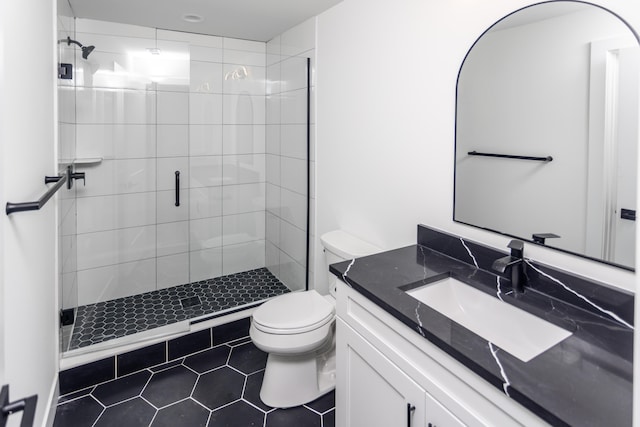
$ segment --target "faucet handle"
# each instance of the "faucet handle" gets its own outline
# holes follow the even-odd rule
[[[507,247],[511,249],[511,256],[517,258],[521,259],[524,258],[524,242],[516,239],[510,241]]]
[[[558,235],[553,233],[535,233],[531,235],[534,242],[542,244],[545,244],[546,239],[551,238],[558,238],[562,237]]]
[[[523,250],[524,248],[524,242],[519,240],[515,240],[515,239],[510,241],[507,247],[511,249],[519,250]]]

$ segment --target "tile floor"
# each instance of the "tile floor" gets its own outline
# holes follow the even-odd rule
[[[64,350],[71,350],[178,322],[249,304],[289,292],[288,288],[283,284],[265,268],[248,271],[113,300],[77,307],[69,344],[64,346]]]
[[[108,426],[127,427],[147,426],[154,427],[242,427],[249,426],[272,427],[333,427],[335,423],[335,400],[334,391],[311,403],[291,409],[276,409],[266,406],[258,396],[268,355],[255,347],[247,336],[239,339],[150,368],[146,369],[69,394],[60,397],[53,427],[104,427]]]

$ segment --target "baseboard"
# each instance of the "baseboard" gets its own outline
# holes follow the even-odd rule
[[[56,411],[57,404],[59,396],[59,378],[57,372],[53,378],[52,384],[46,404],[44,412],[45,416],[42,426],[45,427],[52,427],[54,423]]]

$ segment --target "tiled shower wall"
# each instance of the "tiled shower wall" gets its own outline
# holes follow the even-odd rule
[[[77,304],[83,305],[265,266],[265,203],[266,169],[265,146],[265,43],[158,30],[90,20],[76,19],[76,39],[85,45],[95,45],[96,49],[87,60],[81,59],[77,49],[76,95],[77,169],[86,173],[86,186],[77,180]],[[180,206],[175,206],[175,171],[180,171]],[[65,298],[64,307],[76,306],[71,298]]]
[[[306,277],[307,184],[307,58],[311,58],[310,140],[311,146],[310,167],[312,177],[314,170],[314,95],[313,67],[315,63],[315,45],[316,19],[312,18],[267,42],[267,109],[266,142],[267,179],[266,189],[267,203],[266,226],[266,259],[269,270],[291,289],[304,289]],[[313,242],[313,209],[315,198],[314,183],[312,178],[310,195],[311,209],[310,241]],[[310,270],[310,288],[313,288],[313,274]]]
[[[77,258],[75,238],[76,232],[75,210],[76,212],[75,187],[70,190],[64,187],[57,192],[58,198],[58,270],[59,296],[60,304],[66,307],[77,306],[77,275],[76,262]],[[75,157],[75,98],[74,81],[70,79],[58,79],[58,142],[57,153],[59,174],[66,173],[66,169]],[[75,25],[71,10],[60,7],[58,11],[57,24],[58,40],[64,40],[68,37],[74,38],[75,30]],[[58,63],[69,63],[75,66],[75,48],[61,41],[58,45]]]

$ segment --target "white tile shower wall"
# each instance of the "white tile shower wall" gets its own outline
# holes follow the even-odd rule
[[[156,276],[156,259],[147,259],[135,262],[123,263],[87,270],[82,270],[78,271],[78,303],[81,305],[89,304],[99,301],[105,301],[145,292],[152,286],[155,288]]]
[[[101,163],[77,167],[87,175],[86,186],[79,185],[77,207],[78,229],[60,225],[73,238],[64,244],[76,243],[80,248],[77,261],[68,266],[77,271],[77,280],[69,278],[69,283],[78,283],[77,304],[87,304],[265,266],[266,150],[265,105],[266,48],[264,43],[162,30],[77,18],[76,37],[97,47],[88,59],[74,58],[78,63],[75,98],[68,89],[60,99],[70,105],[69,120],[73,127],[70,133],[77,136],[77,151],[71,158],[102,158]],[[180,171],[180,206],[175,205],[175,171]],[[147,48],[158,48],[161,55],[152,55]]]
[[[152,158],[156,157],[156,127],[152,124],[84,124],[76,125],[77,138],[78,142],[76,153],[76,158],[96,158],[101,157],[108,160],[119,159]]]
[[[199,60],[219,64],[211,78],[210,91],[218,93],[221,98],[221,116],[215,117],[222,125],[222,151],[215,166],[221,168],[220,190],[213,194],[215,200],[221,199],[221,203],[213,209],[220,215],[220,233],[214,240],[214,244],[221,244],[223,250],[218,253],[221,274],[229,274],[264,266],[265,244],[264,240],[265,180],[264,138],[265,104],[265,44],[247,41],[223,38],[222,62],[216,50],[206,57],[202,50],[198,50]],[[201,198],[201,208],[192,215],[199,215],[211,210],[211,203]],[[218,169],[212,168],[210,174],[203,180],[203,173],[197,185],[210,187],[208,178],[214,177]],[[191,255],[198,258],[216,256],[215,248]],[[195,275],[202,268],[200,262],[191,262]]]
[[[62,189],[58,194],[58,261],[59,303],[61,308],[65,309],[77,306],[77,258],[75,209],[76,211],[75,189],[68,190]],[[57,153],[59,173],[65,173],[67,165],[76,157],[76,134],[75,111],[74,81],[70,79],[58,79],[58,142]],[[57,21],[57,40],[63,40],[74,35],[75,31],[74,20],[70,17],[59,15]],[[70,63],[75,69],[75,47],[60,43],[58,47],[58,63]]]
[[[307,217],[307,88],[306,59],[311,57],[312,73],[315,62],[315,39],[316,25],[314,17],[276,37],[267,43],[266,161],[266,231],[267,247],[266,260],[268,269],[291,289],[305,289]],[[311,111],[311,146],[313,151],[314,107]],[[310,263],[310,287],[313,288],[313,263]],[[313,163],[315,156],[310,153],[310,171],[314,171]],[[314,241],[314,227],[309,227],[310,241]],[[310,209],[310,224],[314,224],[314,212]],[[310,198],[316,194],[311,187]],[[312,78],[311,91],[315,86]],[[311,207],[316,204],[311,200]]]

